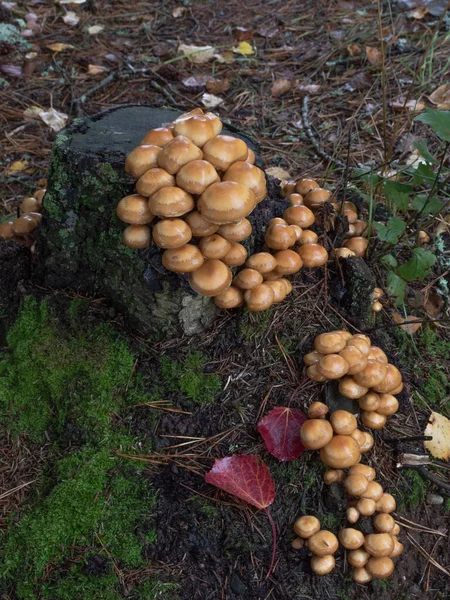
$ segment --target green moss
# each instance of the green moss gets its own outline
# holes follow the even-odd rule
[[[221,381],[219,376],[215,374],[208,374],[204,373],[204,367],[208,362],[208,358],[200,352],[190,352],[182,363],[163,356],[161,360],[162,376],[166,388],[172,391],[177,391],[181,392],[190,399],[199,404],[203,404],[213,402],[215,395],[221,390]]]
[[[427,492],[428,485],[426,480],[423,479],[418,472],[412,469],[403,471],[403,480],[401,480],[397,491],[394,490],[393,494],[397,499],[399,511],[405,508],[413,508],[424,502]]]
[[[259,338],[263,337],[271,321],[272,316],[272,312],[270,309],[265,311],[253,313],[247,312],[242,316],[239,325],[239,332],[244,340],[249,340],[254,337]]]
[[[57,582],[44,585],[42,592],[41,600],[74,600],[75,598],[85,600],[120,600],[124,597],[119,592],[116,575],[112,573],[106,575],[94,576],[86,574],[78,566],[73,568],[67,573],[63,575]]]
[[[179,595],[177,591],[180,587],[178,584],[161,582],[154,579],[146,580],[142,585],[137,586],[133,591],[130,597],[130,600],[179,600]]]

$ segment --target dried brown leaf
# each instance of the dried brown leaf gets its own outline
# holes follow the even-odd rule
[[[429,99],[432,103],[437,105],[439,109],[445,110],[450,108],[450,84],[443,84],[436,89],[433,93],[428,96]]]
[[[74,49],[74,46],[70,44],[62,43],[55,43],[51,44],[46,46],[46,47],[51,50],[55,52],[62,52],[66,50],[73,49]]]
[[[411,99],[407,100],[405,96],[401,96],[393,100],[392,100],[390,104],[393,109],[398,111],[407,110],[414,112],[420,112],[425,109],[425,104],[422,100],[418,99],[419,100]]]
[[[411,321],[421,321],[418,317],[413,316],[409,316],[405,318],[401,316],[398,312],[394,311],[393,310],[392,315],[393,320],[398,324],[407,322],[409,324],[400,325],[400,328],[410,334],[416,333],[422,326],[422,322],[415,324],[409,323]]]
[[[373,47],[367,46],[365,50],[366,50],[366,54],[369,61],[372,65],[374,65],[381,64],[382,60],[382,54],[380,49],[376,47]]]
[[[271,93],[272,97],[278,97],[284,94],[289,91],[292,85],[292,81],[287,79],[277,79],[279,80],[275,80],[273,84],[271,89]]]
[[[362,49],[356,44],[351,44],[347,46],[347,50],[350,57],[354,57],[359,56],[362,54]]]
[[[413,19],[420,20],[424,18],[429,11],[429,7],[425,6],[419,6],[413,10],[409,11],[407,14],[408,17]]]
[[[432,440],[423,442],[426,449],[433,457],[447,461],[450,459],[450,420],[441,414],[436,412],[432,412],[424,432],[424,436],[432,436]]]
[[[290,179],[290,174],[284,169],[280,167],[270,167],[266,169],[265,170],[266,174],[279,180]]]
[[[230,87],[230,79],[224,79],[222,80],[215,80],[207,81],[205,87],[208,92],[215,95],[223,93],[227,91]]]
[[[88,67],[87,74],[91,76],[94,76],[103,73],[108,70],[104,67],[99,65],[89,64]]]
[[[176,19],[181,18],[184,14],[186,11],[186,7],[182,6],[177,6],[172,12],[172,16]]]

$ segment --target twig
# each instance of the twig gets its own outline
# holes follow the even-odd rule
[[[88,96],[90,96],[100,89],[108,85],[119,75],[119,71],[114,71],[107,76],[96,84],[87,90],[78,98],[73,101],[75,108],[77,116],[79,117],[83,116],[83,112],[82,105],[86,100]]]
[[[430,554],[425,551],[415,539],[412,535],[406,532],[406,536],[416,549],[434,566],[450,577],[450,572],[440,565]]]

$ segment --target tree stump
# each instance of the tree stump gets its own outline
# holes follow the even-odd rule
[[[129,105],[115,108],[85,119],[75,119],[70,127],[59,134],[54,144],[48,177],[47,191],[43,203],[43,217],[37,238],[38,278],[42,284],[55,288],[68,288],[108,298],[129,318],[130,322],[147,334],[193,334],[201,332],[212,323],[217,313],[217,309],[212,299],[198,295],[190,289],[187,276],[169,272],[161,265],[162,250],[154,246],[143,250],[134,250],[121,245],[122,232],[126,225],[120,222],[116,214],[116,206],[122,197],[134,192],[134,181],[124,170],[125,156],[138,145],[147,131],[174,120],[181,112],[144,106]],[[277,198],[278,194],[273,181],[268,181],[268,199],[259,203],[249,218],[253,226],[253,235],[244,243],[249,253],[262,245],[265,225],[271,217],[280,215],[288,203]],[[258,144],[229,125],[223,132],[242,138],[258,155]]]

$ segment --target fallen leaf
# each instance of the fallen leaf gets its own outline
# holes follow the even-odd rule
[[[207,108],[214,108],[218,106],[223,103],[224,99],[220,97],[208,93],[204,93],[201,98],[201,103]]]
[[[305,449],[300,440],[299,432],[301,426],[307,419],[306,415],[298,409],[293,409],[286,407],[274,407],[258,424],[258,430],[263,438],[268,451],[280,461],[292,461],[299,457]]]
[[[15,65],[9,64],[4,64],[0,65],[0,70],[4,73],[10,76],[15,77],[21,77],[23,73],[22,68],[23,67]]]
[[[424,432],[424,436],[432,436],[432,440],[423,442],[426,449],[433,457],[447,461],[450,459],[450,420],[441,414],[436,412],[432,412]]]
[[[272,97],[278,97],[284,94],[289,91],[292,85],[291,81],[287,79],[278,79],[273,82],[271,89],[271,93]]]
[[[372,84],[372,77],[369,71],[362,71],[356,73],[344,86],[345,89],[351,92],[364,90],[370,88]]]
[[[278,27],[269,25],[268,26],[264,26],[260,27],[257,31],[258,35],[265,38],[272,38],[279,35],[280,31]]]
[[[53,108],[49,108],[47,111],[41,110],[39,116],[43,122],[49,126],[53,131],[58,132],[65,127],[68,119],[68,115],[61,113],[57,111]]]
[[[43,109],[40,107],[34,106],[32,106],[24,110],[23,115],[23,116],[26,121],[31,121],[38,120]]]
[[[89,64],[88,67],[87,74],[91,76],[94,76],[104,72],[107,71],[107,68],[102,66],[98,65]]]
[[[439,109],[445,110],[450,108],[450,84],[443,84],[436,89],[428,98],[432,103],[437,105]]]
[[[362,54],[362,49],[356,44],[351,44],[347,46],[347,50],[350,57],[354,57],[359,56]]]
[[[191,75],[191,76],[184,78],[182,81],[183,86],[189,89],[196,89],[200,90],[204,88],[208,81],[214,80],[211,75]]]
[[[253,38],[253,31],[250,29],[242,26],[238,26],[234,28],[233,32],[234,38],[238,41],[245,41],[252,40]]]
[[[270,167],[266,169],[265,168],[265,173],[270,176],[280,180],[289,179],[290,179],[290,174],[284,169],[280,167]]]
[[[21,160],[17,160],[12,163],[5,169],[5,173],[10,174],[12,174],[24,171],[28,166],[29,165],[29,161]]]
[[[72,11],[68,11],[62,18],[64,22],[65,23],[70,26],[76,26],[79,22],[79,18],[76,13]]]
[[[407,16],[410,18],[417,19],[415,20],[420,20],[424,18],[429,11],[429,7],[425,6],[420,6],[409,12],[408,11]]]
[[[398,312],[394,311],[392,313],[392,317],[395,323],[399,324],[407,322],[409,324],[400,325],[400,329],[401,329],[412,335],[418,331],[422,326],[422,322],[415,324],[409,323],[412,321],[422,321],[418,317],[412,316],[408,316],[405,318],[401,316]]]
[[[88,0],[59,0],[59,4],[63,5],[66,4],[80,5],[85,3]]]
[[[376,65],[381,63],[382,61],[382,54],[379,48],[367,46],[366,49],[366,54],[368,59],[371,64]]]
[[[244,56],[253,55],[254,51],[253,46],[246,41],[240,41],[237,47],[233,48],[233,52],[237,54],[240,54]]]
[[[34,51],[33,51],[26,54],[25,57],[28,60],[33,60],[38,57],[38,53]]]
[[[319,92],[320,90],[320,85],[318,84],[299,84],[297,87],[298,90],[306,92],[308,94],[315,94]]]
[[[422,112],[425,108],[425,103],[420,100],[413,100],[415,99],[406,100],[406,96],[401,96],[393,100],[392,100],[390,104],[393,109],[398,111],[407,110],[414,112]]]
[[[432,318],[436,318],[442,314],[442,311],[445,305],[443,298],[435,291],[427,292],[423,304],[424,308],[427,314]]]
[[[438,235],[442,235],[446,233],[450,233],[450,215],[446,215],[443,219],[439,220],[439,222],[436,229],[436,234]]]
[[[187,59],[191,62],[195,64],[200,64],[205,63],[214,58],[214,54],[215,50],[213,46],[199,46],[183,44],[178,45],[178,53],[185,55]]]
[[[51,50],[55,52],[61,52],[65,50],[72,49],[74,49],[74,46],[70,44],[62,43],[55,43],[51,44],[46,46],[46,47]]]
[[[206,89],[209,93],[217,95],[226,92],[230,87],[230,79],[224,79],[222,80],[211,80],[206,82]]]
[[[176,19],[181,18],[184,14],[186,10],[186,7],[182,6],[177,6],[172,12],[172,16]]]
[[[105,29],[103,25],[94,25],[89,27],[88,28],[87,30],[89,35],[96,35]]]

